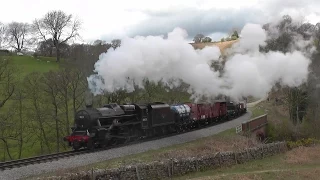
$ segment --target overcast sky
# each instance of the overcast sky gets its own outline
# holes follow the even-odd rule
[[[120,38],[124,36],[149,35],[163,35],[171,31],[176,27],[180,27],[186,29],[191,39],[197,32],[210,36],[215,39],[219,39],[234,29],[241,29],[246,22],[257,23],[264,23],[278,18],[285,14],[298,18],[306,17],[306,20],[312,23],[320,22],[320,0],[237,0],[134,0],[56,0],[52,1],[44,0],[8,0],[1,2],[0,21],[6,23],[13,21],[24,22],[31,22],[36,18],[41,18],[44,14],[50,10],[62,10],[79,18],[83,23],[81,33],[82,38],[87,41],[92,41],[96,39],[101,39],[109,41],[114,38]]]

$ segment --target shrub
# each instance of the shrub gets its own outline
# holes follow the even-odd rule
[[[267,131],[268,142],[269,141],[271,142],[276,141],[289,141],[293,140],[295,136],[293,135],[295,134],[294,129],[292,123],[291,124],[289,120],[281,120],[280,122],[276,123],[275,123],[271,121],[268,122]]]
[[[231,38],[231,40],[234,40],[239,39],[237,37],[233,35]]]
[[[292,149],[298,147],[304,146],[306,147],[319,143],[320,141],[316,139],[312,138],[302,138],[302,139],[295,141],[287,141],[287,145],[289,149]]]
[[[36,51],[33,55],[34,58],[37,58],[38,57],[38,53]]]

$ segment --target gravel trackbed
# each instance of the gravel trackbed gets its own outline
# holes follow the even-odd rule
[[[249,112],[236,119],[220,124],[210,127],[186,133],[174,136],[164,138],[152,141],[127,146],[94,153],[85,154],[67,158],[56,161],[43,163],[39,164],[30,165],[18,168],[11,169],[3,171],[0,171],[0,180],[11,180],[44,173],[49,172],[55,171],[60,169],[77,167],[115,158],[128,155],[140,153],[146,151],[183,143],[195,140],[200,138],[205,137],[216,134],[228,129],[233,128],[239,125],[243,122],[248,120],[251,116],[251,112]]]

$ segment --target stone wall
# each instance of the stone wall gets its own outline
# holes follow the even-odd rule
[[[47,179],[83,180],[90,180],[94,179],[99,180],[125,180],[168,179],[173,176],[180,176],[192,172],[200,171],[210,169],[215,169],[220,167],[229,166],[246,162],[257,159],[261,159],[267,157],[277,154],[285,152],[288,150],[287,147],[286,142],[278,142],[276,143],[265,144],[257,147],[247,149],[242,151],[234,152],[221,152],[210,155],[194,158],[196,157],[181,159],[172,159],[160,162],[154,162],[135,165],[130,165],[114,169],[100,170],[93,170],[86,172],[73,173],[67,174],[63,176],[55,177],[51,177]]]

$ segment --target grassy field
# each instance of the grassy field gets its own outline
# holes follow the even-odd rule
[[[307,179],[319,179],[320,167],[320,146],[315,146],[313,147],[302,147],[294,149],[283,154],[278,155],[268,158],[249,162],[242,164],[237,165],[230,167],[223,168],[216,170],[212,170],[204,172],[193,173],[186,176],[174,178],[177,180],[183,179],[202,180],[224,179],[233,180],[253,180],[286,179],[294,180]]]
[[[47,72],[51,70],[56,70],[59,68],[59,64],[55,62],[55,58],[53,57],[41,57],[35,58],[31,56],[4,56],[3,58],[7,59],[13,62],[13,64],[17,67],[19,72],[21,72],[21,75],[24,76],[32,72]]]

